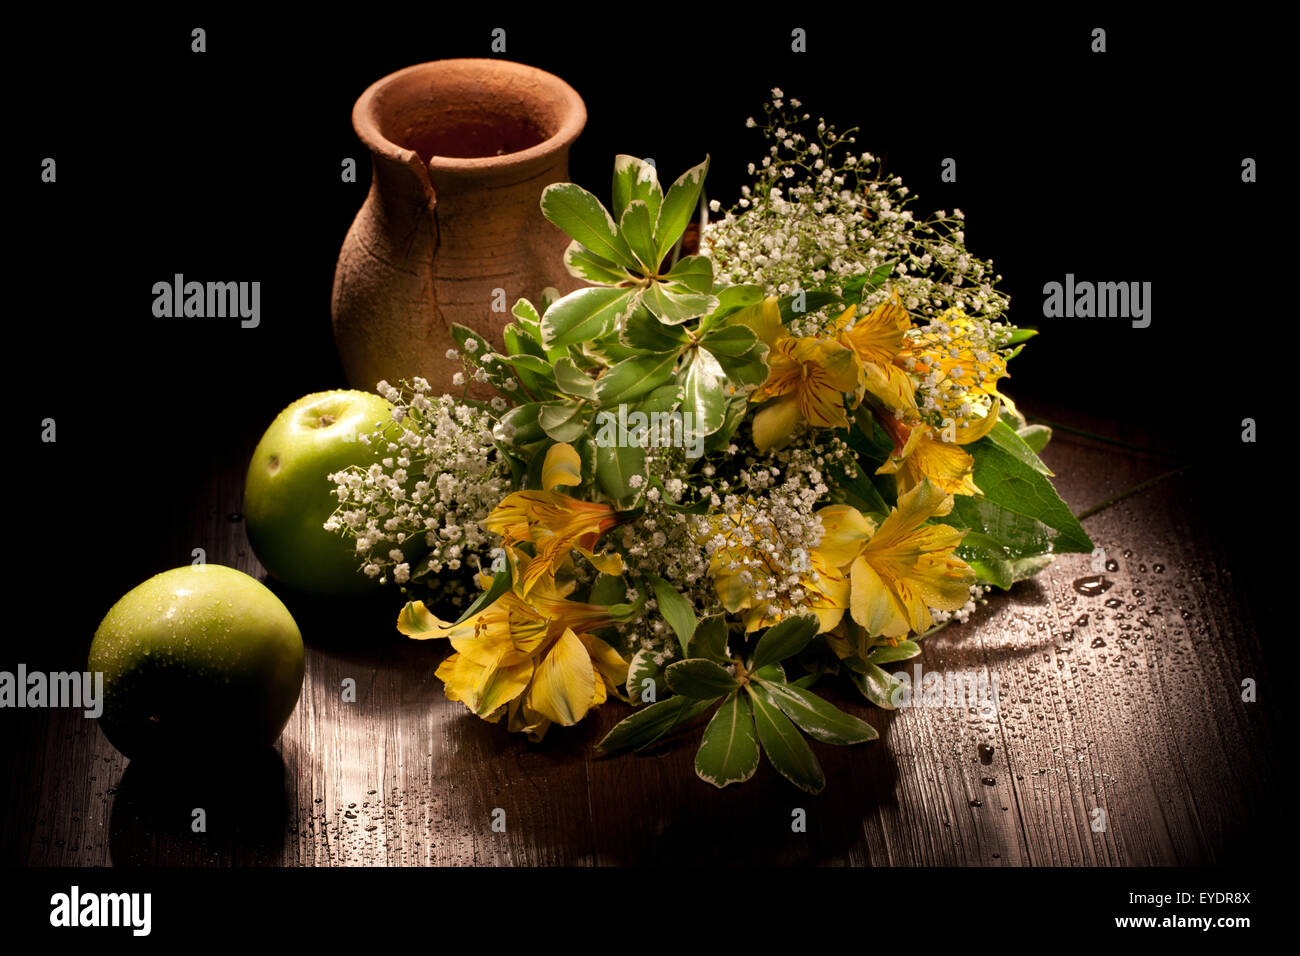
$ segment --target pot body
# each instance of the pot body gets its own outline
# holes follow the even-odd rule
[[[455,344],[449,326],[453,322],[478,331],[500,351],[503,328],[513,320],[509,309],[520,296],[536,300],[547,286],[566,293],[579,285],[562,264],[568,238],[541,216],[539,200],[545,186],[568,179],[568,150],[586,122],[583,100],[563,81],[544,71],[503,60],[461,59],[420,64],[387,76],[362,93],[353,110],[353,127],[372,155],[373,173],[370,191],[346,236],[335,271],[331,309],[336,347],[350,385],[374,391],[377,382],[424,377],[440,392],[460,393],[451,378],[464,364],[445,355]],[[471,386],[472,395],[491,394],[485,386]]]

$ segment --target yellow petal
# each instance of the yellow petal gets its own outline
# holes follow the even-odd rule
[[[968,422],[956,428],[956,443],[963,445],[972,443],[987,435],[998,422],[1001,410],[1001,400],[995,400],[985,416],[974,423]]]
[[[761,302],[738,311],[726,319],[726,324],[742,324],[747,326],[756,334],[759,339],[771,348],[785,332],[779,309],[779,298],[770,295]]]
[[[549,490],[562,486],[572,486],[581,484],[581,458],[574,447],[566,443],[558,443],[551,446],[546,455],[541,476],[543,488]]]
[[[875,525],[855,508],[848,505],[829,505],[817,511],[817,516],[821,519],[824,531],[822,539],[816,550],[829,564],[837,568],[845,568],[858,556],[864,542],[870,539],[875,530]]]
[[[950,554],[945,555],[925,554],[919,559],[915,568],[909,576],[923,600],[926,607],[949,611],[957,610],[966,604],[970,597],[970,585],[974,583],[975,575],[970,567]]]
[[[629,666],[628,662],[609,644],[596,636],[584,633],[578,635],[598,672],[616,687],[620,686],[626,682]]]
[[[586,715],[595,694],[595,673],[587,650],[571,629],[566,629],[537,667],[525,699],[525,705],[550,720],[565,726],[575,724]]]
[[[616,552],[595,553],[583,548],[579,547],[575,549],[587,559],[589,563],[599,571],[608,575],[617,576],[622,574],[624,570],[623,562],[620,554]]]
[[[758,450],[762,453],[783,447],[789,442],[800,417],[799,407],[795,395],[790,394],[763,405],[754,416],[752,427],[754,441]]]
[[[894,365],[864,362],[862,366],[863,373],[862,382],[864,389],[882,402],[891,410],[919,414],[915,401],[915,384],[904,370]]]
[[[400,633],[415,639],[429,639],[449,636],[449,631],[453,626],[439,619],[428,610],[422,601],[413,601],[407,603],[399,614],[397,628]]]
[[[926,478],[915,487],[899,497],[893,511],[883,522],[867,547],[874,550],[888,549],[931,517],[947,515],[952,509],[954,500]]]
[[[529,661],[510,667],[482,666],[460,654],[453,654],[439,667],[435,674],[444,681],[444,692],[449,699],[460,701],[478,716],[487,717],[520,695],[528,685],[533,672],[533,663]]]
[[[909,627],[906,609],[872,566],[863,558],[858,558],[853,564],[851,570],[851,613],[853,620],[865,628],[870,635],[886,634],[890,636],[906,633]]]

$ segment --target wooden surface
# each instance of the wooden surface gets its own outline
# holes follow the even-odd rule
[[[267,864],[301,865],[446,864],[825,863],[867,865],[1196,865],[1234,859],[1268,807],[1278,734],[1265,706],[1241,702],[1242,679],[1264,680],[1264,664],[1251,613],[1218,542],[1203,527],[1193,481],[1181,474],[1086,519],[1087,530],[1119,565],[1105,594],[1084,597],[1071,583],[1091,573],[1089,556],[1063,556],[1041,577],[991,598],[970,622],[933,635],[919,661],[925,670],[997,672],[1001,691],[997,713],[920,707],[888,713],[866,705],[847,684],[826,683],[819,689],[878,728],[882,740],[848,749],[813,744],[829,781],[818,798],[797,792],[764,763],[753,781],[718,792],[691,772],[698,731],[644,756],[597,758],[591,747],[627,710],[613,703],[571,731],[557,730],[536,746],[447,702],[433,672],[445,649],[436,642],[404,641],[392,628],[400,596],[336,607],[304,605],[286,596],[308,642],[306,686],[274,755],[249,767],[210,767],[214,779],[178,781],[170,768],[129,767],[92,722],[64,711],[22,714],[19,766],[9,781],[5,859],[38,865]],[[212,464],[211,479],[193,492],[193,514],[172,521],[176,537],[158,548],[182,556],[200,541],[209,559],[262,576],[237,516],[249,445]],[[1179,463],[1162,457],[1059,432],[1044,456],[1076,513]],[[207,811],[208,833],[190,832],[191,809]],[[341,682],[356,678],[357,703],[340,701]],[[807,833],[790,830],[795,808],[807,810]],[[495,809],[505,810],[505,833],[490,827]],[[86,615],[86,641],[102,610]]]

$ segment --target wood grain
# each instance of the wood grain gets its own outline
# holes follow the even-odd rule
[[[25,712],[16,727],[25,744],[8,790],[5,859],[37,865],[569,865],[667,863],[914,865],[1201,865],[1231,859],[1270,805],[1277,733],[1268,710],[1241,700],[1241,680],[1266,674],[1255,624],[1219,542],[1202,525],[1194,484],[1182,474],[1088,518],[1087,530],[1117,564],[1109,591],[1089,598],[1071,586],[1090,571],[1091,556],[1065,555],[1040,577],[990,599],[971,621],[931,636],[919,661],[924,670],[997,673],[1000,692],[997,710],[912,707],[890,713],[866,706],[846,684],[830,683],[820,689],[879,729],[881,741],[848,749],[814,745],[830,782],[824,795],[807,797],[764,766],[749,784],[715,792],[691,772],[697,734],[687,734],[643,756],[598,757],[591,747],[625,713],[617,703],[536,746],[477,719],[444,697],[433,672],[444,649],[400,638],[391,627],[401,598],[312,606],[285,595],[310,645],[303,696],[275,752],[244,767],[210,766],[206,779],[177,779],[174,769],[128,766],[91,722],[64,712]],[[209,560],[262,576],[237,516],[248,444],[212,464],[211,477],[194,492],[194,510],[159,549],[178,556],[202,545]],[[1060,432],[1044,455],[1072,509],[1080,510],[1171,467],[1167,458]],[[208,833],[190,833],[190,811],[207,809]],[[357,702],[341,702],[342,681],[357,680]],[[806,810],[807,832],[791,832],[792,812]],[[505,811],[505,832],[491,829],[496,810]]]

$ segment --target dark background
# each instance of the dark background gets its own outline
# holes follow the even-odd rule
[[[1044,331],[1012,366],[1011,395],[1048,418],[1075,407],[1114,424],[1113,436],[1140,435],[1224,490],[1224,509],[1203,516],[1230,536],[1243,560],[1258,530],[1243,516],[1269,499],[1241,482],[1257,475],[1256,448],[1238,440],[1244,416],[1271,434],[1265,387],[1286,374],[1285,333],[1290,245],[1276,241],[1286,169],[1273,141],[1283,108],[1275,27],[1263,21],[1148,23],[1106,13],[957,18],[920,7],[901,14],[846,7],[837,23],[792,11],[769,23],[759,13],[706,17],[693,5],[646,15],[654,27],[634,29],[621,6],[587,18],[495,13],[454,23],[436,7],[382,8],[282,23],[202,12],[109,23],[50,14],[14,28],[9,51],[30,68],[11,100],[20,134],[7,151],[20,214],[7,282],[32,304],[9,315],[10,361],[21,384],[21,455],[5,476],[27,601],[40,610],[40,647],[20,650],[31,667],[47,654],[71,663],[84,653],[95,624],[118,596],[156,572],[191,561],[188,550],[160,565],[156,542],[190,508],[194,486],[215,462],[236,454],[288,403],[306,392],[345,385],[333,348],[329,312],[332,271],[342,239],[368,188],[369,160],[349,126],[352,102],[374,79],[415,62],[452,56],[488,56],[492,27],[507,29],[507,57],[554,71],[586,98],[590,118],[571,155],[571,177],[606,199],[614,154],[654,156],[666,180],[711,153],[710,196],[729,204],[762,149],[760,135],[743,127],[776,85],[839,127],[860,126],[859,148],[872,150],[919,195],[918,210],[963,208],[969,250],[994,262],[1012,299],[1010,320]],[[1042,284],[1070,273],[1095,281],[1152,281],[1153,325],[1134,330],[1126,320],[1042,320]],[[151,285],[179,272],[196,279],[262,281],[262,324],[153,318]],[[38,182],[43,157],[58,160],[58,184]],[[956,184],[940,182],[940,162],[950,155],[959,163]],[[58,444],[40,443],[38,422],[57,419]],[[1260,182],[1241,183],[1242,157],[1257,158]],[[790,29],[808,29],[808,53],[790,52]],[[1089,52],[1092,27],[1108,29],[1108,52]],[[358,159],[358,183],[339,181],[343,157]],[[192,27],[206,28],[208,52],[190,53]]]

